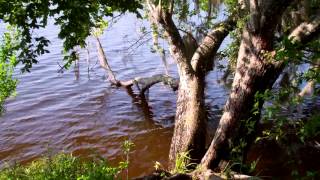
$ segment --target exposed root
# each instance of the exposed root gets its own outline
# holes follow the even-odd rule
[[[230,172],[227,177],[227,175],[220,173],[213,172],[212,170],[198,171],[194,171],[193,173],[187,174],[170,174],[169,172],[162,170],[158,170],[148,175],[136,178],[133,179],[136,180],[193,180],[223,180],[227,179],[238,180],[243,180],[252,179],[253,177],[247,175],[241,174],[234,172]],[[257,179],[261,178],[255,177],[253,178]]]

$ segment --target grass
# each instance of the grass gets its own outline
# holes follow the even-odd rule
[[[193,170],[190,170],[192,166],[193,166],[197,165],[193,163],[190,163],[191,160],[189,152],[180,152],[182,153],[178,153],[176,157],[175,163],[175,167],[172,172],[172,174],[176,174],[180,173],[183,174],[191,172]]]
[[[120,162],[117,167],[113,167],[109,166],[105,160],[101,159],[93,161],[83,161],[76,157],[75,157],[70,154],[59,154],[54,157],[50,158],[42,158],[35,161],[25,166],[17,165],[11,167],[7,167],[3,168],[0,172],[0,180],[101,180],[111,180],[116,179],[119,174],[122,170],[127,169],[127,163]]]

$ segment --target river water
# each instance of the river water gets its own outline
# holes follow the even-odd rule
[[[155,161],[160,162],[165,168],[167,164],[169,148],[173,130],[176,105],[176,93],[160,84],[153,86],[148,93],[148,104],[134,95],[137,91],[129,92],[124,88],[116,88],[111,86],[107,79],[105,71],[99,66],[94,39],[88,38],[88,44],[89,56],[86,50],[79,49],[80,59],[77,65],[72,65],[69,70],[60,71],[59,67],[63,65],[62,42],[57,36],[60,29],[51,23],[47,28],[35,32],[46,37],[52,42],[49,48],[50,53],[40,57],[38,64],[34,65],[30,73],[21,74],[18,69],[15,75],[18,79],[17,95],[6,102],[6,113],[0,119],[0,164],[11,163],[27,163],[44,155],[51,155],[63,151],[84,158],[90,158],[98,155],[110,161],[111,164],[115,165],[124,159],[121,146],[125,140],[131,140],[135,145],[130,154],[129,177],[134,177],[148,174],[152,171]],[[109,62],[118,79],[127,80],[137,77],[145,77],[165,73],[164,65],[160,55],[151,51],[152,43],[150,33],[143,36],[140,30],[142,26],[149,30],[149,23],[136,18],[132,13],[121,18],[102,35],[101,41]],[[209,137],[213,134],[212,127],[216,126],[222,111],[223,106],[228,95],[228,87],[217,83],[224,73],[216,68],[207,75],[206,96],[206,105],[209,117]],[[287,165],[283,152],[272,145],[253,150],[250,156],[254,159],[260,159],[258,171],[271,175],[290,177],[291,167],[286,173]],[[303,160],[305,164],[320,168],[314,158],[320,151],[313,153],[309,152],[303,154],[310,159]],[[170,75],[177,77],[177,68],[167,51],[166,58]],[[223,19],[223,5],[218,6],[218,19]],[[167,47],[166,42],[160,39],[160,46]],[[222,46],[223,49],[230,40],[226,39]]]
[[[130,156],[129,176],[133,177],[143,175],[153,170],[153,165],[156,160],[166,166],[173,127],[176,103],[176,93],[161,85],[156,85],[150,89],[148,105],[133,97],[123,88],[112,87],[106,79],[106,75],[97,62],[96,50],[94,40],[89,38],[89,64],[86,57],[88,53],[84,50],[80,50],[80,60],[77,67],[73,65],[70,69],[63,72],[58,72],[60,68],[58,64],[63,65],[62,41],[57,38],[58,28],[51,23],[47,28],[36,32],[47,37],[51,42],[49,49],[50,53],[41,57],[38,64],[34,65],[30,73],[21,74],[18,70],[16,76],[19,80],[16,97],[9,99],[6,105],[6,113],[0,119],[0,164],[16,162],[25,163],[47,154],[52,154],[63,151],[86,158],[99,154],[114,164],[122,160],[123,156],[121,148],[123,141],[129,139],[135,144]],[[122,18],[100,38],[110,63],[118,78],[124,80],[133,78],[138,76],[145,77],[165,72],[163,63],[159,55],[150,51],[152,42],[148,41],[137,47],[127,49],[141,34],[138,29],[145,24],[131,14]],[[206,102],[208,107],[211,125],[216,122],[221,113],[221,108],[225,101],[227,93],[226,89],[217,83],[217,78],[221,76],[223,72],[215,71],[208,75],[207,98]],[[167,53],[169,71],[174,77],[177,73],[176,65]],[[151,38],[150,34],[143,39]]]

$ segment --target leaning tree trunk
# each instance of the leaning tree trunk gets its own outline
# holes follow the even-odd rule
[[[250,37],[251,41],[243,40],[241,44],[237,64],[237,68],[229,98],[227,102],[217,130],[213,140],[205,156],[202,160],[202,165],[208,168],[213,168],[217,166],[221,158],[228,157],[229,147],[235,145],[242,137],[248,143],[248,138],[253,137],[252,134],[248,134],[244,124],[247,120],[258,122],[260,115],[260,111],[263,103],[259,102],[258,113],[255,115],[251,114],[255,103],[255,94],[258,92],[263,92],[267,89],[272,87],[273,84],[282,71],[282,66],[276,66],[270,63],[266,63],[256,52],[260,52],[261,50],[266,49],[265,44],[268,44],[269,39],[264,39],[260,36],[251,36],[246,32],[242,35],[246,38]],[[251,48],[254,44],[255,48]]]
[[[266,89],[271,88],[283,69],[283,65],[280,63],[272,63],[272,59],[265,56],[265,52],[271,52],[273,49],[272,44],[273,46],[274,31],[279,21],[281,14],[286,8],[290,4],[290,0],[272,0],[268,1],[256,0],[250,0],[250,10],[251,16],[249,21],[243,31],[241,44],[238,55],[236,72],[232,86],[232,89],[228,99],[213,140],[209,148],[201,162],[201,167],[205,169],[212,169],[216,167],[222,158],[227,158],[230,154],[230,147],[237,145],[240,139],[243,139],[247,144],[247,148],[254,136],[247,131],[244,123],[249,120],[256,125],[259,119],[263,101],[260,100],[256,115],[252,113],[255,102],[255,94],[258,92],[264,92]]]

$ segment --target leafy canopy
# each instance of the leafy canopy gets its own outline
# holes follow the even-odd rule
[[[33,30],[46,27],[50,18],[56,25],[60,27],[59,38],[63,39],[64,44],[65,58],[68,66],[76,57],[76,53],[72,49],[76,46],[84,47],[86,45],[85,40],[90,34],[92,28],[100,28],[104,23],[103,19],[108,16],[113,16],[114,12],[123,13],[127,11],[133,12],[139,15],[138,10],[141,7],[140,0],[91,0],[89,1],[83,0],[0,0],[0,20],[14,27],[13,31],[17,33],[9,32],[4,33],[0,50],[0,114],[4,111],[3,106],[5,99],[12,95],[16,87],[17,82],[12,75],[14,67],[20,62],[24,65],[21,70],[29,72],[33,64],[38,62],[37,57],[50,51],[46,49],[51,42],[45,37],[36,35]]]
[[[32,32],[33,30],[46,27],[49,19],[53,19],[55,24],[60,27],[59,38],[64,39],[64,49],[70,59],[74,59],[75,53],[72,49],[76,46],[84,47],[86,38],[90,35],[91,28],[97,27],[104,17],[112,16],[114,12],[118,12],[122,13],[128,11],[133,12],[138,14],[138,9],[141,8],[140,0],[89,0],[91,1],[83,0],[9,0],[0,0],[0,19],[6,23],[16,26],[21,32],[20,50],[17,61],[25,64],[21,71],[29,71],[33,63],[37,63],[37,57],[45,53],[49,52],[46,48],[50,42],[43,36],[38,36]]]
[[[0,45],[0,115],[2,114],[4,110],[3,106],[5,99],[12,95],[14,93],[16,86],[17,82],[18,81],[14,79],[12,75],[14,67],[16,64],[16,55],[15,57],[16,50],[18,46],[17,40],[20,33],[16,31],[12,31],[15,30],[9,26],[9,31],[3,34],[2,41]]]

